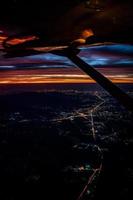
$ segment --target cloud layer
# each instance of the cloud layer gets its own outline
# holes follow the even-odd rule
[[[23,83],[80,83],[84,83],[95,82],[87,76],[82,72],[70,61],[66,57],[62,57],[48,53],[46,54],[41,54],[22,58],[4,59],[1,54],[0,67],[0,84]],[[110,45],[90,46],[92,47],[86,46],[81,47],[81,51],[79,56],[89,64],[93,66],[102,73],[109,78],[114,82],[133,83],[133,45],[111,44]]]

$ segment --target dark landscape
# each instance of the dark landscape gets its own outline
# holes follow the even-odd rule
[[[119,199],[123,200],[132,199],[133,169],[132,162],[133,142],[132,129],[133,131],[132,117],[132,113],[126,110],[107,93],[96,84],[88,85],[80,84],[71,86],[73,85],[58,85],[52,89],[52,85],[43,89],[43,84],[40,90],[23,92],[17,91],[12,93],[1,94],[0,99],[0,164],[1,200],[42,199],[55,199],[72,200],[80,198],[85,200],[90,199],[94,200],[101,199]],[[132,96],[132,84],[120,86]]]

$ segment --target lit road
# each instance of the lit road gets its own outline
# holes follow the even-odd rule
[[[94,123],[93,114],[94,113],[99,109],[101,108],[101,107],[105,102],[105,100],[100,96],[99,95],[96,91],[95,95],[103,102],[101,102],[93,108],[90,112],[91,119],[92,131],[93,139],[96,140],[96,135]]]
[[[102,168],[103,154],[101,149],[97,144],[96,146],[101,156],[101,161],[99,167],[95,169],[93,169],[93,172],[91,176],[89,176],[88,180],[85,186],[79,195],[77,199],[78,200],[82,200],[87,191],[89,187],[92,183],[96,176],[101,173]],[[94,123],[93,114],[95,112],[99,109],[101,108],[101,107],[105,102],[105,100],[98,95],[96,91],[95,95],[103,102],[101,102],[92,109],[90,111],[91,121],[92,131],[92,135],[95,142],[96,142],[96,135]]]
[[[61,123],[61,122],[65,120],[69,120],[73,122],[75,121],[73,120],[79,117],[84,119],[91,123],[91,126],[92,136],[95,143],[95,145],[94,145],[97,149],[100,155],[100,163],[98,167],[93,169],[92,175],[88,177],[88,180],[86,184],[78,196],[76,200],[82,200],[84,196],[89,189],[89,188],[95,179],[101,172],[102,169],[103,155],[101,148],[96,144],[96,132],[95,128],[94,117],[93,117],[96,111],[97,112],[100,108],[101,110],[102,106],[106,101],[96,92],[95,91],[95,96],[99,99],[98,103],[92,108],[81,108],[77,110],[67,113],[62,113],[61,112],[62,116],[53,120],[53,121]]]

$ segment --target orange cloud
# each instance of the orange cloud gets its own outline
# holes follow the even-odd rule
[[[91,30],[93,29],[87,29],[83,31],[81,35],[81,38],[86,39],[89,37],[94,35],[93,31]]]
[[[0,35],[0,49],[3,49],[3,46],[2,45],[5,39],[7,39],[7,37],[2,35]]]
[[[26,36],[28,37],[17,38],[9,39],[11,40],[7,41],[7,44],[10,45],[14,45],[21,44],[25,42],[32,41],[38,39],[36,36]]]
[[[94,35],[93,31],[91,30],[93,29],[87,29],[85,30],[81,33],[80,38],[77,39],[72,42],[72,44],[76,46],[76,45],[79,46],[77,45],[82,45],[86,43],[86,39],[89,37]]]

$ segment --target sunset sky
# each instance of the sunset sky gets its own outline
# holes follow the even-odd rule
[[[104,1],[100,0],[96,1],[85,1],[72,0],[46,1],[45,6],[41,6],[45,3],[41,0],[37,2],[22,0],[5,0],[1,6],[1,9],[5,10],[7,14],[0,12],[0,85],[13,84],[36,84],[41,83],[45,84],[54,83],[95,83],[92,79],[86,75],[76,66],[65,57],[58,56],[50,53],[45,53],[23,57],[15,57],[17,52],[11,51],[10,46],[18,44],[18,49],[23,52],[23,42],[25,41],[25,35],[27,35],[27,42],[30,41],[30,48],[34,46],[34,40],[38,39],[38,44],[44,47],[51,46],[69,45],[78,40],[84,39],[87,45],[80,47],[81,51],[78,56],[79,56],[86,62],[95,68],[106,76],[112,81],[116,83],[133,83],[133,53],[132,36],[133,24],[132,15],[133,17],[132,7],[133,3],[129,0],[125,1],[118,1],[110,0]],[[115,42],[118,44],[106,44],[95,46],[89,46],[89,44],[93,44],[99,41],[102,42]],[[14,58],[7,59],[3,57],[4,51],[8,54],[13,53]],[[14,39],[9,40],[12,35]],[[28,47],[27,45],[24,51],[26,51]],[[9,39],[7,43],[7,38]]]
[[[30,83],[28,84],[37,83],[95,83],[92,79],[86,75],[77,67],[70,61],[66,58],[48,53],[46,54],[42,54],[20,58],[4,59],[1,54],[0,65],[0,84],[19,84]],[[111,80],[116,83],[133,83],[133,46],[131,45],[110,44],[110,45],[91,46],[81,47],[81,51],[79,56],[89,64],[93,66]]]

